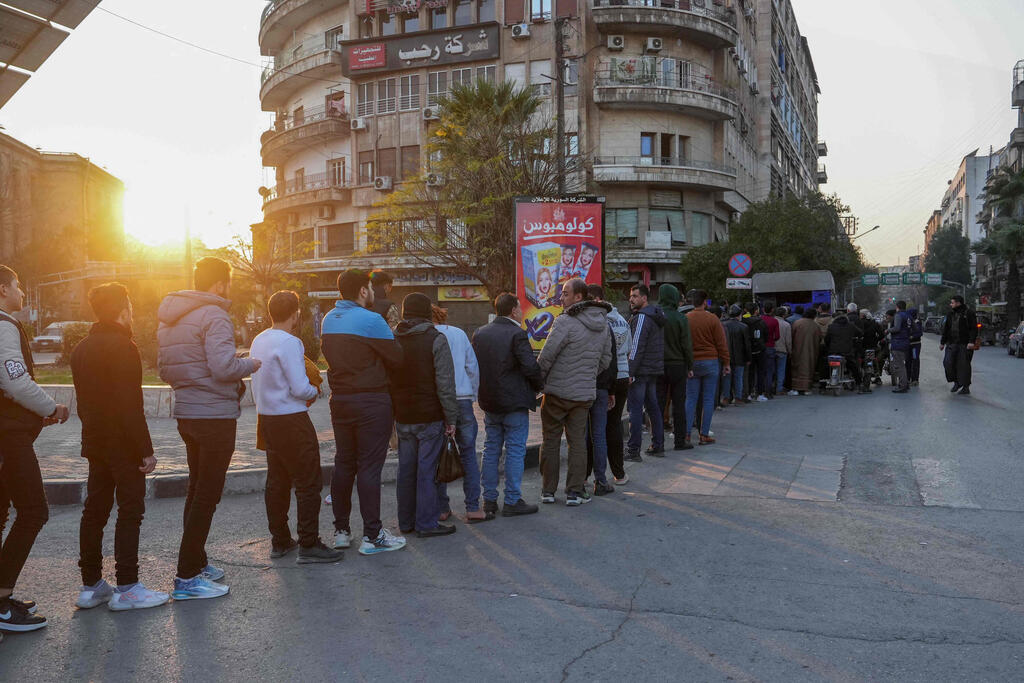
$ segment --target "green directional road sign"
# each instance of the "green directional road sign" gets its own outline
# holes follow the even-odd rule
[[[878,286],[880,282],[879,274],[863,274],[861,277],[862,286]]]
[[[902,281],[903,285],[918,285],[922,284],[924,274],[915,272],[913,273],[904,273],[902,277]]]
[[[924,273],[924,283],[928,285],[942,285],[943,281],[943,277],[942,273]]]
[[[901,285],[901,277],[899,273],[881,273],[881,285]]]

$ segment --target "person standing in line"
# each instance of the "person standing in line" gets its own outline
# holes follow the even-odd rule
[[[908,311],[910,330],[909,329],[910,341],[908,363],[908,375],[910,386],[919,386],[920,366],[920,359],[922,344],[923,331],[921,323],[918,317],[918,310],[914,308]]]
[[[647,451],[648,456],[664,457],[664,427],[663,414],[658,405],[657,388],[658,380],[664,373],[664,326],[666,321],[664,313],[660,308],[649,304],[649,288],[639,283],[631,288],[629,300],[632,314],[629,322],[632,336],[629,363],[630,384],[627,397],[627,408],[630,420],[630,433],[626,450],[625,461],[642,462],[640,454],[645,408],[651,421],[652,442]]]
[[[699,426],[699,445],[715,444],[715,440],[711,435],[710,430],[714,409],[715,393],[720,371],[724,377],[729,377],[731,370],[729,352],[722,323],[717,317],[705,310],[706,294],[702,291],[698,290],[694,299],[694,310],[687,314],[690,326],[694,358],[693,367],[688,374],[689,378],[686,403],[687,427],[684,440],[692,443],[691,434],[696,417],[698,398],[703,401],[703,410],[701,422]]]
[[[779,337],[776,343],[775,368],[775,395],[785,395],[784,383],[786,375],[788,357],[792,352],[792,328],[786,317],[788,311],[785,306],[780,306],[774,309],[775,318],[779,328]]]
[[[682,450],[687,448],[687,442],[681,436],[682,428],[686,420],[686,387],[689,371],[693,363],[693,353],[688,318],[679,312],[680,294],[676,287],[667,283],[660,286],[658,303],[665,316],[664,335],[664,375],[659,385],[659,408],[663,415],[670,400],[672,407],[672,421],[674,432],[674,450]]]
[[[145,508],[146,475],[152,472],[157,464],[144,411],[141,356],[132,338],[132,307],[126,286],[119,283],[108,283],[91,289],[87,296],[97,321],[88,334],[73,350],[70,359],[79,417],[82,423],[82,455],[88,462],[87,495],[82,512],[79,537],[82,582],[76,605],[85,610],[105,603],[114,611],[160,606],[171,598],[167,593],[149,590],[139,580],[139,535]],[[103,532],[116,498],[118,508],[114,544],[116,588],[112,588],[102,577],[102,548]]]
[[[384,317],[393,332],[401,320],[399,307],[389,298],[393,287],[393,279],[391,275],[383,270],[378,269],[371,272],[370,276],[374,294],[371,310]]]
[[[768,339],[768,327],[760,315],[760,308],[757,302],[748,302],[746,306],[746,315],[742,320],[751,330],[751,354],[750,377],[747,383],[749,387],[749,399],[765,403],[768,399],[765,394],[764,379],[764,370],[766,366],[766,346]]]
[[[336,549],[349,548],[352,540],[350,523],[352,490],[356,485],[363,524],[363,534],[358,553],[368,555],[403,549],[407,543],[404,537],[394,535],[381,524],[380,516],[381,475],[393,426],[393,413],[388,376],[402,366],[403,352],[384,318],[372,311],[374,296],[369,274],[359,269],[348,269],[338,276],[338,288],[342,299],[324,316],[321,341],[323,354],[328,364],[328,381],[331,388],[330,410],[336,445],[335,466],[331,484],[331,496],[334,519]]]
[[[478,362],[469,338],[460,328],[446,324],[448,311],[432,304],[432,320],[436,329],[446,338],[452,355],[455,376],[458,417],[456,424],[456,437],[465,474],[462,479],[467,522],[471,523],[492,520],[495,516],[493,511],[489,512],[480,509],[480,494],[481,480],[476,448],[478,427],[473,405],[478,396],[480,377]],[[438,483],[438,495],[441,512],[440,521],[446,521],[451,515],[450,501],[447,492],[447,484]]]
[[[774,307],[771,302],[766,302],[763,307],[762,321],[767,329],[764,354],[762,360],[763,369],[760,383],[763,395],[770,399],[774,399],[776,390],[777,374],[777,352],[776,345],[781,335],[780,326],[777,317],[773,315]]]
[[[586,426],[590,408],[596,397],[595,377],[610,364],[612,359],[612,340],[607,331],[607,316],[611,304],[586,300],[587,286],[581,278],[572,278],[563,285],[561,301],[564,313],[557,317],[537,361],[544,379],[544,396],[541,408],[543,436],[540,459],[542,482],[541,503],[554,504],[559,481],[561,437],[564,430],[568,448],[567,475],[565,489],[567,506],[578,506],[590,501],[590,494],[585,491],[586,459]]]
[[[792,325],[793,334],[792,371],[791,377],[792,388],[789,392],[790,396],[804,396],[811,390],[813,382],[823,335],[820,328],[815,321],[817,316],[817,310],[812,307],[806,307],[802,318]]]
[[[739,320],[744,310],[739,304],[733,304],[728,311],[728,317],[722,324],[727,341],[730,363],[729,381],[723,381],[724,387],[721,402],[722,406],[730,405],[739,406],[750,401],[744,393],[744,373],[751,361],[751,334],[750,327]]]
[[[402,319],[394,333],[403,351],[403,363],[391,376],[391,393],[399,442],[399,456],[397,482],[398,519],[400,532],[415,532],[420,539],[456,533],[456,526],[439,522],[441,513],[438,486],[435,480],[439,459],[447,437],[455,437],[459,414],[453,358],[446,337],[436,329],[431,321],[431,301],[422,293],[412,293],[403,298]]]
[[[613,335],[615,346],[613,350],[615,357],[613,363],[617,369],[614,386],[610,394],[612,408],[607,413],[606,438],[608,449],[608,462],[615,485],[624,485],[630,480],[624,469],[624,438],[622,426],[622,416],[627,400],[629,384],[629,358],[631,339],[629,324],[614,306],[608,312],[607,320]],[[605,302],[604,288],[596,284],[588,285],[588,297],[597,302]]]
[[[252,389],[259,418],[258,427],[266,441],[267,474],[265,504],[271,539],[271,559],[283,557],[298,547],[296,562],[300,564],[337,562],[343,559],[343,551],[326,547],[319,537],[320,496],[322,477],[318,436],[307,411],[320,393],[307,376],[303,343],[295,334],[300,322],[300,301],[295,291],[281,290],[272,295],[267,304],[272,327],[260,333],[252,342],[250,356],[261,361],[261,371],[252,378]],[[293,487],[295,491],[298,540],[293,539],[288,524],[288,512]]]
[[[240,400],[245,391],[242,379],[257,371],[262,363],[257,359],[237,357],[234,326],[229,314],[231,266],[220,258],[206,257],[197,262],[194,269],[195,290],[183,290],[166,295],[158,310],[159,376],[174,390],[174,416],[177,420],[179,433],[185,443],[189,470],[189,484],[184,509],[184,525],[172,595],[177,600],[215,598],[228,594],[229,587],[220,582],[226,572],[209,563],[205,547],[213,516],[222,496],[226,474],[234,451]]]
[[[6,495],[1,497],[5,508],[12,504],[18,514],[0,548],[0,631],[17,632],[37,630],[47,625],[47,618],[37,613],[36,604],[30,600],[22,601],[13,597],[14,588],[39,532],[48,520],[48,508],[39,463],[32,445],[44,426],[66,422],[69,416],[68,407],[56,403],[34,380],[34,365],[28,337],[20,323],[13,315],[23,309],[25,297],[17,275],[10,267],[0,265],[0,488]]]
[[[950,392],[962,395],[969,395],[972,381],[972,362],[974,351],[981,347],[976,313],[964,304],[963,296],[955,295],[950,298],[950,312],[945,319],[940,340],[940,351],[945,350],[943,364],[947,381],[954,383]]]
[[[607,427],[608,414],[614,405],[614,388],[618,370],[614,333],[609,325],[607,332],[611,341],[612,355],[610,364],[596,376],[596,397],[589,410],[586,433],[587,445],[587,479],[593,471],[594,477],[594,495],[602,496],[614,492],[614,488],[607,480],[608,458]]]
[[[795,324],[798,320],[802,318],[804,314],[804,306],[795,306],[792,313],[786,317],[786,320],[791,326]]]
[[[865,352],[874,351],[876,355],[872,372],[868,373],[865,366],[864,380],[863,385],[865,393],[871,393],[871,386],[873,382],[881,383],[879,378],[881,358],[878,347],[883,335],[880,325],[873,319],[868,308],[859,310],[860,318],[860,327],[862,335],[862,345]]]
[[[906,311],[906,302],[901,300],[896,302],[897,307],[895,316],[889,329],[890,345],[892,358],[893,376],[898,384],[897,388],[893,389],[893,393],[909,393],[909,381],[907,369],[907,360],[910,350],[910,324],[909,317]]]
[[[496,297],[494,304],[496,316],[494,321],[476,330],[472,342],[480,371],[479,403],[484,412],[485,441],[481,475],[485,513],[496,514],[498,504],[499,467],[503,446],[505,450],[505,477],[503,517],[538,513],[538,506],[526,503],[522,498],[521,487],[529,428],[529,412],[536,410],[536,395],[543,387],[540,368],[532,351],[527,334],[521,327],[522,311],[519,300],[511,293],[503,293]]]

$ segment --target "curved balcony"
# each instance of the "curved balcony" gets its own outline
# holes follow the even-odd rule
[[[706,78],[679,78],[675,76],[665,77],[659,75],[640,82],[627,82],[617,78],[599,77],[595,78],[594,102],[600,106],[607,108],[634,109],[648,109],[683,113],[709,120],[725,120],[737,118],[738,112],[737,96],[734,90],[721,86]]]
[[[640,32],[646,35],[677,37],[712,48],[733,47],[737,45],[738,35],[735,12],[716,9],[710,0],[593,0],[592,15],[599,31],[606,33],[631,33]]]
[[[276,59],[274,65],[266,67],[261,78],[260,100],[263,111],[275,111],[285,106],[288,101],[301,87],[310,83],[312,79],[323,79],[325,87],[329,81],[336,80],[340,82],[340,70],[343,56],[341,52],[326,48],[321,42],[290,54],[293,60],[286,64],[278,64]]]
[[[308,21],[330,8],[325,0],[274,0],[266,5],[262,14],[258,40],[262,54],[267,56],[276,54],[293,35],[295,30]]]
[[[264,166],[280,166],[291,156],[303,149],[330,141],[339,137],[348,137],[351,133],[348,113],[339,104],[329,108],[323,107],[307,110],[298,117],[292,116],[287,118],[261,136],[261,154]]]
[[[293,179],[284,184],[271,189],[264,199],[263,212],[265,217],[284,211],[289,211],[305,205],[320,204],[337,201],[342,202],[349,202],[351,198],[351,183],[328,173],[321,173],[306,176],[300,179]]]
[[[736,168],[715,162],[669,157],[637,157],[611,156],[595,158],[593,163],[594,179],[598,184],[638,184],[659,186],[667,186],[710,191],[726,191],[736,189]]]

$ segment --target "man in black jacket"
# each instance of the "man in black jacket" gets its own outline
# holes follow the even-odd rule
[[[858,387],[858,393],[864,393],[858,359],[858,354],[862,341],[862,336],[860,330],[852,324],[843,312],[839,311],[827,329],[825,340],[825,345],[828,355],[838,355],[844,357],[848,371],[855,381]]]
[[[627,408],[630,419],[630,430],[625,459],[634,462],[642,461],[640,453],[645,408],[651,421],[652,441],[646,454],[664,458],[664,423],[657,397],[657,386],[659,379],[664,373],[664,328],[666,321],[665,313],[657,306],[649,304],[650,291],[646,285],[638,284],[631,288],[629,300],[632,315],[629,322],[632,336],[632,344],[629,356],[629,371],[630,385],[627,398]]]
[[[536,513],[539,507],[522,500],[521,487],[529,426],[529,412],[536,409],[536,395],[543,387],[542,375],[525,331],[521,328],[522,312],[520,302],[513,294],[504,293],[495,298],[494,305],[497,316],[494,321],[476,330],[472,342],[480,370],[479,405],[485,412],[485,439],[481,475],[485,512],[494,513],[497,509],[500,457],[504,445],[506,451],[503,517]]]
[[[84,609],[107,603],[114,610],[154,607],[168,602],[169,594],[149,590],[139,581],[138,570],[139,533],[145,508],[145,476],[155,469],[156,461],[144,412],[141,357],[131,335],[132,309],[126,286],[118,283],[110,283],[90,289],[89,302],[98,321],[72,352],[70,362],[82,428],[82,454],[89,462],[87,493],[80,525],[80,561],[82,580],[77,606]],[[116,498],[118,507],[114,541],[116,588],[109,586],[102,576],[102,547],[103,531]]]
[[[971,364],[974,351],[980,347],[979,329],[975,313],[965,306],[963,296],[953,295],[950,301],[951,312],[945,317],[940,342],[940,350],[945,350],[943,363],[947,380],[953,383],[951,391],[964,395],[970,394],[970,386],[972,378]]]
[[[723,323],[729,351],[731,380],[723,387],[721,405],[741,405],[750,401],[744,393],[744,372],[752,361],[750,327],[739,320],[744,310],[737,304],[733,304],[728,311],[728,317]]]
[[[760,305],[756,302],[748,302],[746,306],[747,316],[741,319],[750,329],[751,347],[750,371],[746,373],[746,383],[750,397],[755,398],[759,401],[764,402],[768,400],[767,396],[763,393],[762,378],[765,360],[765,352],[769,331],[767,325],[760,315]]]

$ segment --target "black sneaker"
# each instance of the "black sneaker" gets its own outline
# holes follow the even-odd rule
[[[589,502],[591,499],[590,495],[583,492],[577,492],[571,491],[566,494],[566,505],[571,507],[575,506],[579,506]]]
[[[343,551],[329,548],[318,540],[315,545],[308,547],[300,547],[298,553],[296,560],[296,564],[325,563],[333,563],[341,561],[344,556]]]
[[[484,504],[483,509],[485,513],[492,514],[496,514],[498,510],[498,505],[497,501],[484,500]]]
[[[284,557],[289,554],[297,548],[298,544],[294,539],[290,539],[289,543],[284,546],[272,546],[270,554],[270,559],[276,559]]]
[[[0,631],[23,632],[37,630],[47,626],[47,619],[41,615],[29,613],[26,609],[22,608],[21,604],[8,598],[0,598]]]
[[[954,383],[951,389],[950,388],[950,393],[955,393],[961,389],[961,387],[959,383]]]
[[[606,482],[604,483],[596,483],[595,488],[594,495],[601,496],[609,494],[615,491],[614,487]]]
[[[651,446],[645,451],[645,455],[652,457],[658,457],[662,458],[665,457],[665,451],[663,447],[657,447]]]
[[[416,532],[419,538],[425,538],[448,535],[456,532],[456,528],[454,525],[439,523],[437,527],[425,530],[420,530]]]
[[[508,517],[513,516],[527,515],[537,513],[539,509],[538,505],[528,504],[521,497],[516,503],[510,504],[506,503],[503,507],[502,512],[502,516]]]
[[[627,450],[625,455],[624,460],[630,462],[642,462],[643,460],[638,451],[631,451]]]
[[[971,392],[967,386],[963,386],[958,392],[959,395],[970,395]]]
[[[693,449],[694,447],[693,443],[689,440],[685,440],[674,445],[674,450],[686,450]]]
[[[37,604],[31,600],[21,600],[15,599],[12,595],[8,599],[17,607],[19,607],[31,614],[35,614],[37,611]]]

